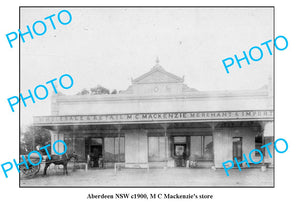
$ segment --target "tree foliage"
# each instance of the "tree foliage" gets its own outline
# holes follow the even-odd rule
[[[76,94],[77,95],[94,95],[111,94],[116,94],[118,93],[116,89],[114,89],[110,94],[110,90],[100,85],[95,86],[97,87],[90,88],[90,90],[84,88],[84,89]]]
[[[117,90],[115,89],[110,93],[113,94],[117,94]]]
[[[77,95],[86,95],[90,94],[90,91],[84,88],[84,89],[76,94]]]
[[[97,86],[90,89],[91,93],[91,95],[95,95],[106,94],[110,94],[110,92],[107,88],[100,86],[102,85],[97,85]]]
[[[42,146],[41,147],[51,143],[51,136],[49,130],[39,127],[28,126],[25,131],[21,133],[22,138],[21,139],[21,145],[20,149],[21,153],[19,154],[26,154],[31,151],[36,150],[36,146],[38,145]]]

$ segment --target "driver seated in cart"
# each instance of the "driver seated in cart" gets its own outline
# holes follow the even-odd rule
[[[46,152],[45,149],[40,150],[41,146],[42,145],[37,145],[36,147],[36,151],[37,151],[41,154],[43,162],[44,161],[48,158],[48,156]],[[32,158],[36,158],[39,159],[39,158],[38,154],[34,153],[32,153],[30,157]]]

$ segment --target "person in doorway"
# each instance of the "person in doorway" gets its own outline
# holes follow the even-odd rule
[[[184,167],[186,166],[187,155],[185,149],[182,154],[182,165],[181,163],[182,167]]]

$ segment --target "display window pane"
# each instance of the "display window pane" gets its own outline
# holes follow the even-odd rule
[[[74,152],[73,145],[72,137],[68,135],[65,135],[64,140],[65,144],[66,142],[67,148],[67,154],[70,154]]]
[[[121,162],[125,162],[125,139],[126,138],[122,137],[120,139],[120,160]]]
[[[105,138],[104,143],[104,155],[105,161],[110,162],[114,162],[115,158],[114,154],[115,152],[114,138]]]
[[[201,159],[201,158],[203,154],[202,137],[203,136],[191,136],[191,145],[190,143],[191,147],[190,151],[191,153],[191,158],[196,160],[197,159]]]
[[[149,153],[148,155],[149,161],[155,161],[159,159],[158,152],[159,147],[158,146],[158,138],[156,137],[148,137],[148,147]]]
[[[115,159],[118,160],[119,148],[119,138],[115,138],[115,150],[114,148],[115,154],[114,152],[115,156]]]
[[[191,151],[190,149],[191,154],[190,159],[193,160],[213,160],[213,143],[212,136],[192,136],[190,137],[190,141]]]
[[[204,149],[203,158],[206,160],[213,160],[213,140],[212,136],[204,136]]]
[[[159,156],[160,160],[164,160],[166,155],[166,148],[165,137],[158,137],[159,143]]]
[[[85,160],[85,139],[83,138],[75,138],[75,151],[78,156],[79,154],[79,160]]]
[[[119,143],[119,139],[117,136],[115,139],[115,160],[117,161],[124,162],[125,160],[125,143],[124,143],[125,141],[124,137],[120,137],[120,141]]]
[[[124,137],[120,137],[120,143],[119,141],[119,137],[108,137],[104,139],[104,148],[105,152],[104,153],[104,157],[106,162],[119,162],[117,161],[124,162],[125,160],[125,139]]]

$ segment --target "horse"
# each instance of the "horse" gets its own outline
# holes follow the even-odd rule
[[[45,164],[44,171],[43,175],[46,176],[47,169],[53,162],[56,165],[63,165],[64,167],[64,174],[67,175],[68,175],[67,166],[68,162],[73,158],[76,160],[74,161],[78,161],[78,155],[74,153],[68,155],[67,153],[63,155],[49,155],[51,156],[51,160],[48,158],[46,159]]]

